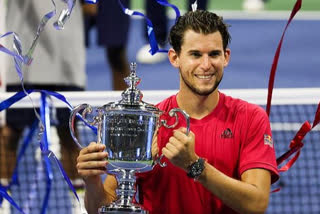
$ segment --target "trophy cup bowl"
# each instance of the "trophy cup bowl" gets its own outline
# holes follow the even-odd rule
[[[97,143],[102,143],[106,145],[106,150],[108,153],[108,158],[107,173],[116,175],[118,186],[117,190],[118,199],[109,205],[103,206],[99,209],[99,214],[112,213],[148,213],[148,212],[132,202],[135,192],[134,188],[135,180],[135,173],[140,172],[146,172],[152,170],[155,164],[159,164],[163,168],[166,164],[161,162],[162,156],[153,161],[151,148],[153,139],[155,132],[159,126],[164,126],[167,128],[174,128],[178,123],[178,111],[182,114],[187,122],[187,135],[190,127],[189,117],[185,112],[177,108],[173,109],[168,112],[169,116],[175,117],[175,123],[169,126],[166,121],[160,119],[163,112],[156,107],[142,101],[142,93],[136,87],[140,82],[140,78],[137,77],[135,71],[136,67],[136,63],[131,63],[131,71],[129,76],[125,80],[129,86],[122,94],[122,100],[116,102],[112,102],[98,108],[94,115],[91,105],[85,104],[81,104],[73,109],[70,116],[69,123],[71,134],[75,142],[82,148],[75,134],[75,119],[78,113],[82,112],[82,117],[85,122],[93,126],[97,126]],[[88,120],[86,119],[88,115],[94,119]]]

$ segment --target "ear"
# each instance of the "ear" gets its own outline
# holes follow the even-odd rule
[[[173,67],[178,68],[179,68],[179,57],[175,50],[172,48],[170,48],[168,52],[168,56],[169,60]]]
[[[225,62],[224,63],[224,67],[228,66],[230,59],[231,50],[228,48],[224,51]]]

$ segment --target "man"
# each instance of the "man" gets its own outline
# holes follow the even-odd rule
[[[163,168],[156,165],[152,171],[137,175],[137,186],[144,191],[139,192],[140,202],[151,213],[188,213],[192,214],[209,213],[264,213],[267,208],[271,183],[278,179],[275,155],[271,135],[270,123],[264,110],[257,106],[225,95],[218,90],[219,83],[222,79],[224,67],[228,65],[230,58],[230,50],[228,46],[230,38],[226,25],[220,16],[210,12],[199,10],[195,12],[189,12],[182,16],[172,28],[169,37],[169,41],[172,46],[168,54],[171,64],[179,70],[180,80],[180,88],[178,93],[161,102],[157,107],[166,112],[173,108],[179,107],[190,115],[190,134],[186,136],[186,129],[182,127],[174,131],[160,126],[156,139],[157,147],[151,152],[165,155],[167,166]],[[98,177],[105,172],[107,153],[103,152],[104,146],[92,143],[80,152],[77,166],[79,174],[83,176],[87,185],[86,202],[89,213],[95,213],[99,206],[109,203],[116,198],[114,190],[117,184],[113,176],[108,176],[103,185]]]

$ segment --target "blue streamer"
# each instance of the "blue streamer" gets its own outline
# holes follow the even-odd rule
[[[62,175],[67,183],[69,187],[72,191],[75,196],[79,202],[80,204],[80,200],[79,198],[74,187],[73,187],[72,183],[64,170],[60,162],[56,156],[55,156],[53,152],[49,150],[48,157],[53,157],[53,159],[56,163],[59,168],[60,171]]]
[[[33,135],[38,126],[39,121],[37,120],[35,120],[31,126],[29,131],[27,135],[25,137],[23,141],[23,144],[19,152],[17,160],[15,165],[14,172],[12,176],[11,180],[8,187],[9,190],[12,185],[19,185],[18,172],[18,166],[22,158],[23,157],[28,146],[31,141]]]
[[[76,0],[61,0],[63,1],[67,4],[67,8],[62,10],[57,21],[53,23],[54,27],[58,30],[60,30],[64,29],[64,26],[67,21],[70,17],[75,4],[76,4]]]
[[[171,7],[173,10],[174,8],[175,14],[176,12],[176,17],[175,21],[176,23],[178,19],[181,15],[180,14],[180,12],[177,6],[168,2],[167,0],[157,0],[157,3],[164,6]]]
[[[46,171],[46,180],[47,184],[46,189],[45,198],[43,202],[41,210],[41,214],[45,214],[46,210],[48,206],[48,203],[51,190],[53,176],[50,162],[48,158],[48,157],[43,155],[42,157],[43,159]]]
[[[54,10],[49,12],[43,16],[38,27],[37,31],[30,48],[29,48],[27,53],[25,56],[22,52],[22,44],[20,40],[18,35],[14,32],[8,32],[1,36],[0,39],[9,36],[13,35],[13,47],[14,51],[11,51],[0,44],[0,51],[5,53],[13,57],[14,59],[16,71],[21,81],[23,81],[23,77],[22,64],[29,66],[32,62],[33,60],[32,56],[36,47],[40,35],[48,21],[50,19],[56,14],[56,9],[53,0],[51,0],[54,6]]]
[[[51,94],[57,96],[66,101],[66,99],[61,95],[55,92],[46,91],[42,90],[41,95],[41,105],[40,112],[41,118],[43,122],[45,131],[44,131],[42,139],[44,143],[40,143],[40,146],[43,157],[44,163],[45,161],[46,170],[47,186],[47,190],[45,195],[45,199],[42,208],[42,214],[45,214],[48,205],[49,197],[51,191],[51,187],[53,176],[50,161],[50,157],[54,157],[53,158],[59,169],[63,177],[77,199],[81,207],[81,205],[80,200],[77,194],[75,189],[72,184],[69,178],[63,168],[59,160],[58,160],[53,152],[49,150],[49,141],[48,143],[50,132],[49,134],[50,120],[50,115],[49,108],[48,104],[46,100],[48,95]]]
[[[98,3],[99,0],[85,0],[85,3],[94,4]]]
[[[0,205],[1,205],[3,198],[4,198],[17,209],[20,213],[25,214],[25,213],[15,202],[12,198],[7,192],[7,188],[2,186],[0,183]]]
[[[41,34],[45,27],[48,21],[54,16],[55,16],[56,12],[56,8],[55,4],[53,0],[51,0],[52,3],[54,7],[54,10],[51,11],[44,15],[41,20],[39,25],[38,26],[37,31],[30,48],[29,49],[25,57],[25,61],[24,64],[29,65],[32,63],[33,59],[32,55],[33,55],[35,49]],[[18,51],[20,52],[18,53],[22,55],[22,51]],[[20,47],[22,46],[20,42]]]
[[[27,54],[23,56],[22,49],[22,45],[18,35],[14,32],[10,32],[6,33],[0,37],[0,39],[10,35],[13,34],[14,36],[13,42],[14,52],[6,48],[2,45],[0,43],[0,51],[1,51],[10,55],[14,57],[15,65],[18,75],[22,81],[23,77],[21,77],[22,73],[21,64],[29,65],[31,64],[33,60],[32,56],[33,54],[39,39],[41,33],[44,29],[47,23],[50,19],[56,15],[56,6],[54,0],[51,0],[52,6],[53,5],[54,9],[43,16],[38,26],[35,37],[34,38],[30,48],[28,50]],[[59,30],[63,29],[64,25],[68,19],[69,19],[73,9],[76,2],[76,0],[63,0],[66,4],[68,9],[64,9],[61,13],[58,19],[54,24],[54,27]]]
[[[22,50],[22,44],[17,34],[13,32],[10,32],[0,35],[0,39],[13,35],[13,45],[14,51],[11,51],[2,45],[0,43],[0,51],[5,53],[13,57],[15,64],[16,71],[22,84],[23,92],[19,92],[8,99],[0,103],[0,111],[6,109],[26,96],[33,92],[33,90],[24,90],[22,64],[30,66],[33,60],[32,56],[38,42],[41,33],[49,20],[56,15],[56,6],[53,0],[51,1],[55,9],[51,11],[43,16],[38,27],[35,37],[26,55],[23,55]],[[44,132],[40,131],[43,135],[43,142],[40,141],[40,147],[43,154],[48,154],[47,156],[43,156],[43,160],[46,167],[47,189],[44,202],[40,213],[45,214],[48,204],[49,197],[51,189],[51,185],[53,176],[51,166],[49,159],[49,155],[55,157],[56,162],[64,178],[80,203],[79,199],[72,184],[55,155],[48,149],[48,128],[50,125],[50,117],[48,113],[49,111],[45,98],[51,92],[39,90],[41,91],[42,104],[40,108],[41,113],[41,117],[40,119],[36,111],[35,113],[42,124],[42,120],[45,125],[39,127],[44,129]],[[19,184],[17,168],[19,162],[23,156],[26,148],[30,141],[33,133],[35,129],[33,125],[29,133],[25,139],[21,150],[19,153],[14,172],[10,183],[5,189],[0,183],[0,205],[4,198],[22,213],[25,214],[22,210],[8,194],[7,191],[13,184]],[[67,9],[64,9],[61,13],[58,20],[54,23],[54,27],[59,30],[63,28],[65,23],[69,19],[76,1],[77,0],[63,0],[67,5]],[[52,95],[64,102],[68,105],[69,109],[72,109],[72,107],[63,96],[57,93],[53,93]],[[87,125],[97,133],[97,129],[94,127],[88,124],[80,117],[85,123]]]
[[[22,55],[22,51],[21,44],[19,37],[16,33],[12,32],[8,32],[1,36],[0,35],[0,39],[9,36],[13,35],[13,39],[14,49],[16,51],[11,51],[0,44],[0,51],[1,51],[13,57],[15,62],[15,67],[18,75],[21,81],[23,80],[23,76],[21,66],[21,64],[26,62],[27,61],[25,56]]]
[[[3,109],[4,110],[8,108],[15,103],[27,96],[23,91],[19,91],[21,92],[17,92],[16,94],[5,100],[0,103],[0,113]],[[27,90],[28,93],[32,93],[34,91],[32,90]]]
[[[140,16],[144,18],[146,20],[149,42],[151,49],[148,51],[153,55],[158,52],[168,52],[168,50],[163,49],[159,49],[158,43],[155,36],[153,25],[150,19],[142,13],[137,11],[134,11],[124,7],[124,6],[121,2],[121,0],[118,0],[118,2],[122,9],[125,14],[131,16]]]
[[[47,101],[47,97],[45,93],[41,92],[41,98],[40,113],[42,122],[44,125],[44,133],[43,131],[42,141],[40,141],[40,148],[43,153],[42,157],[44,162],[46,174],[46,182],[47,182],[45,198],[43,202],[41,210],[41,214],[45,214],[46,210],[48,206],[49,197],[51,190],[53,175],[52,168],[48,157],[45,155],[49,148],[49,144],[48,140],[50,123],[49,109]]]
[[[13,32],[9,32],[4,34],[5,35],[0,35],[0,39],[8,36],[13,35],[13,47],[14,51],[11,51],[0,44],[0,52],[3,52],[13,57],[16,71],[20,79],[22,87],[24,90],[23,77],[23,72],[22,65],[30,66],[33,60],[33,54],[37,45],[41,33],[44,29],[47,23],[50,19],[56,15],[56,6],[54,0],[51,0],[52,6],[53,4],[54,9],[43,16],[39,24],[37,29],[36,34],[30,47],[25,55],[22,52],[22,44],[17,34]],[[77,0],[63,0],[67,5],[67,9],[64,9],[61,13],[58,20],[54,24],[55,28],[59,30],[63,28],[65,23],[69,19],[76,1]]]
[[[68,105],[69,110],[72,110],[73,108],[72,106],[62,94],[56,92],[44,90],[39,90],[42,92],[46,93],[46,94],[54,97]],[[97,136],[97,128],[87,123],[81,116],[81,115],[78,114],[77,117],[78,118],[84,122],[86,126],[88,126]]]
[[[57,165],[63,177],[77,199],[81,207],[80,200],[72,183],[63,168],[60,162],[52,151],[49,150],[49,145],[48,141],[49,133],[50,121],[49,106],[47,105],[46,98],[48,96],[52,96],[63,102],[67,105],[70,110],[73,108],[72,106],[62,94],[55,92],[44,90],[37,90],[29,89],[31,90],[17,92],[14,95],[0,103],[0,112],[3,110],[8,108],[15,103],[19,101],[30,94],[34,92],[41,92],[41,102],[40,111],[41,119],[43,126],[44,130],[39,130],[43,135],[40,143],[40,147],[43,158],[44,163],[46,170],[46,176],[47,184],[45,198],[41,210],[41,214],[45,214],[48,204],[49,197],[51,190],[52,181],[53,175],[50,162],[51,156]],[[24,214],[23,212],[10,196],[7,194],[7,190],[14,184],[19,184],[17,168],[18,164],[23,156],[28,145],[37,127],[38,121],[36,120],[31,127],[30,131],[24,139],[22,148],[19,153],[17,161],[13,175],[10,184],[5,188],[1,186],[0,193],[0,205],[4,197],[8,200],[11,204]],[[79,115],[76,116],[79,118],[97,134],[97,128],[86,123],[86,121]]]
[[[5,188],[1,185],[1,182],[0,184],[0,208],[2,206],[3,200],[4,195],[8,193],[7,192]]]
[[[29,89],[30,90],[26,90],[27,94],[23,91],[18,92],[9,98],[5,100],[0,103],[0,112],[8,108],[14,104],[15,103],[24,98],[29,94],[33,93],[34,92],[42,92],[46,94],[54,97],[66,104],[70,111],[71,110],[74,108],[72,106],[63,95],[57,92],[49,91],[45,90],[41,90]],[[87,126],[97,135],[97,128],[89,124],[78,114],[77,117],[78,118],[82,120],[85,124]]]
[[[0,205],[2,204],[3,198],[3,197],[11,204],[22,213],[24,213],[21,208],[17,205],[13,199],[8,195],[7,190],[11,188],[12,185],[19,185],[18,174],[18,166],[24,154],[26,149],[30,142],[34,132],[35,131],[37,127],[38,121],[36,120],[32,125],[30,129],[28,134],[26,136],[23,141],[23,145],[19,153],[16,163],[13,175],[12,174],[12,178],[8,186],[5,187],[0,184]]]

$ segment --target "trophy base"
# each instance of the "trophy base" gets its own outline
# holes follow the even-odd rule
[[[112,213],[117,214],[133,214],[137,213],[144,214],[149,214],[149,212],[145,210],[144,210],[140,207],[133,204],[129,206],[128,205],[124,206],[119,206],[114,203],[107,206],[103,206],[100,208],[98,213],[101,214],[108,214]]]
[[[135,181],[135,170],[131,169],[116,169],[115,171],[117,172],[116,176],[118,184],[118,188],[116,190],[118,197],[118,199],[109,205],[103,206],[99,208],[98,213],[99,214],[132,214],[136,213],[145,214],[149,214],[149,211],[143,209],[138,205],[137,205],[132,202],[135,195],[136,194],[134,185]]]

